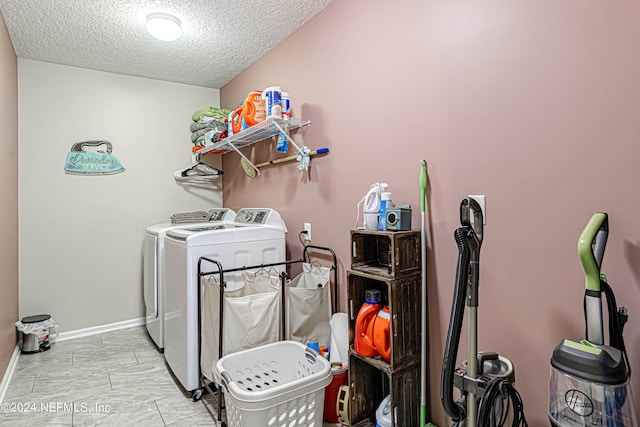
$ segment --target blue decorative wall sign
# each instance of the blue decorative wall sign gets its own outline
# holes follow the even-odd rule
[[[86,141],[73,144],[70,151],[67,156],[65,166],[65,173],[75,175],[110,175],[124,172],[125,169],[116,157],[112,154],[112,147],[110,142],[101,140],[94,141]]]

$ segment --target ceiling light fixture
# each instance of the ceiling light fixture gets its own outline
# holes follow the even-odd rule
[[[180,20],[176,17],[172,15],[164,13],[152,13],[147,16],[146,30],[154,37],[163,41],[174,41],[181,37],[182,33]]]

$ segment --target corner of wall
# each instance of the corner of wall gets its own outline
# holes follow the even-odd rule
[[[0,158],[0,170],[3,170],[4,179],[0,181],[0,195],[4,201],[0,209],[0,225],[3,229],[3,238],[0,242],[0,271],[4,272],[0,286],[0,375],[4,375],[10,363],[17,341],[15,323],[18,317],[18,203],[18,99],[17,58],[2,16],[0,13],[0,91],[3,95],[0,99],[0,111],[4,111],[0,118],[0,149],[4,153]]]

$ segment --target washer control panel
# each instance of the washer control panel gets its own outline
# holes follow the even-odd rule
[[[234,220],[236,215],[235,212],[227,208],[216,208],[206,211],[209,215],[209,221],[216,222],[228,221],[229,222]]]

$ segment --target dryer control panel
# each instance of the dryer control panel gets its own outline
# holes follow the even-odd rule
[[[269,208],[242,208],[237,213],[235,223],[239,226],[255,225],[256,226],[270,226],[282,230],[286,233],[287,229],[285,224],[280,215],[276,210]]]
[[[239,210],[236,216],[235,221],[236,223],[245,224],[260,224],[264,225],[268,223],[269,217],[272,211],[271,209],[253,208],[244,208]]]

